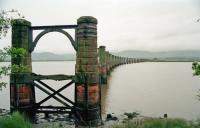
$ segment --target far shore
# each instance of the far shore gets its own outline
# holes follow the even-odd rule
[[[194,62],[195,61],[200,62],[200,60],[148,60],[145,62]],[[77,61],[75,60],[32,60],[32,62],[47,62],[60,61]],[[5,61],[2,61],[3,62],[12,62],[9,60]],[[0,61],[0,62],[1,62],[1,61]]]

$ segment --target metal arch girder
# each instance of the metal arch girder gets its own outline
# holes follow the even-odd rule
[[[59,32],[63,34],[68,37],[68,38],[70,41],[72,45],[76,52],[77,50],[77,42],[75,41],[74,40],[69,33],[65,31],[62,29],[57,29],[51,28],[53,29],[46,29],[38,34],[34,40],[34,41],[29,43],[32,43],[30,45],[30,49],[29,49],[31,53],[33,50],[34,50],[40,38],[46,34],[52,32]]]

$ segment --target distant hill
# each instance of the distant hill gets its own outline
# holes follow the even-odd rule
[[[176,51],[158,52],[154,52],[142,51],[128,50],[130,51],[113,52],[111,53],[118,56],[134,58],[138,58],[153,59],[165,61],[200,61],[200,51]],[[76,55],[74,54],[57,54],[48,52],[45,52],[41,53],[33,53],[32,56],[32,60],[35,61],[65,61],[74,60],[76,59]],[[7,60],[9,60],[8,58]]]
[[[153,59],[163,60],[170,61],[191,61],[200,60],[200,51],[176,51],[158,52],[152,52],[144,51],[126,50],[128,51],[115,52],[111,53],[118,56],[134,58],[138,58]],[[54,60],[58,61],[63,60],[75,60],[76,58],[75,54],[57,54],[46,52],[44,53],[33,53],[32,55],[32,59],[35,61],[44,61],[48,60],[52,61]]]
[[[32,60],[35,61],[56,61],[71,60],[75,60],[76,56],[75,58],[75,54],[57,54],[48,52],[44,52],[42,53],[33,53],[32,56]]]
[[[191,61],[200,60],[200,51],[174,51],[160,52],[156,52],[140,51],[123,51],[119,52],[116,52],[112,54],[125,57],[143,58],[150,59],[154,59],[156,58],[160,60],[164,60],[185,61]]]

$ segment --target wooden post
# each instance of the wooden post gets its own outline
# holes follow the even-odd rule
[[[78,46],[76,60],[76,67],[75,71],[77,80],[76,79],[75,88],[75,115],[77,119],[78,120],[77,125],[86,126],[96,126],[100,124],[101,122],[101,112],[100,107],[101,109],[100,95],[101,97],[100,90],[98,72],[98,63],[97,42],[97,19],[94,18],[89,16],[82,16],[84,17],[80,17],[77,21],[78,26],[77,31],[77,40]]]
[[[29,31],[31,24],[30,22],[23,19],[17,19],[12,21],[12,47],[15,48],[23,48],[27,52],[25,56],[13,56],[11,62],[12,66],[14,65],[18,65],[18,66],[22,65],[26,67],[27,67],[27,71],[19,73],[12,73],[10,77],[10,104],[11,112],[15,111],[19,111],[24,113],[32,119],[33,119],[35,115],[34,111],[35,97],[35,92],[34,88],[31,83],[33,82],[29,80],[27,76],[29,75],[32,70],[31,54],[29,51]]]

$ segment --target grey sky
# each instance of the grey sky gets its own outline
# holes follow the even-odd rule
[[[76,20],[81,16],[89,15],[98,18],[98,45],[105,45],[109,51],[134,50],[160,51],[175,50],[200,50],[200,23],[195,22],[200,16],[200,0],[0,0],[0,9],[8,10],[15,9],[19,10],[26,18],[28,20],[32,22],[32,25],[48,25],[71,24],[76,24]],[[42,52],[49,51],[60,53],[70,53],[74,52],[69,40],[63,35],[59,33],[50,33],[41,38],[35,51],[36,52]],[[0,40],[0,48],[10,45],[10,34],[4,39]],[[70,30],[71,35],[75,33]]]

